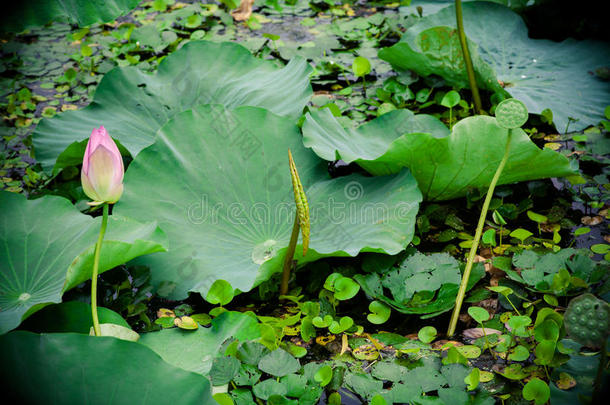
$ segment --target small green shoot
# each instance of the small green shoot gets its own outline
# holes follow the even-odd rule
[[[353,74],[357,77],[361,77],[363,82],[363,90],[366,95],[366,83],[365,76],[371,72],[371,66],[369,61],[366,57],[358,56],[354,60],[352,67]]]

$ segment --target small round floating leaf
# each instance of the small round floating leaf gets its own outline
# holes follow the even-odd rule
[[[425,326],[419,330],[418,335],[419,340],[423,342],[424,343],[429,343],[433,341],[437,335],[437,329],[432,326]]]
[[[510,236],[519,239],[522,243],[528,238],[534,234],[532,233],[527,230],[522,228],[518,228],[510,233]]]
[[[574,232],[574,236],[579,236],[584,235],[590,232],[592,230],[588,227],[579,227],[581,228],[577,228]]]
[[[373,397],[372,398],[370,404],[373,405],[387,405],[387,402],[384,397],[379,394],[378,394]]]
[[[389,318],[391,314],[391,308],[385,304],[379,301],[375,300],[369,304],[369,310],[371,313],[367,315],[367,320],[374,324],[382,324],[386,322]]]
[[[460,96],[458,92],[454,90],[450,90],[452,91],[447,92],[443,97],[440,104],[445,107],[448,108],[452,108],[456,106],[460,101],[461,100]]]
[[[342,301],[347,300],[353,298],[357,294],[360,289],[360,285],[352,279],[348,277],[341,277],[334,283],[335,295],[334,293],[335,298]]]
[[[518,345],[513,349],[513,353],[509,354],[508,358],[509,360],[518,362],[527,360],[529,358],[530,354],[529,350],[525,347],[522,345]]]
[[[555,342],[559,339],[560,329],[558,325],[554,320],[550,319],[545,319],[543,322],[536,326],[534,330],[535,334],[536,341],[541,342],[546,340]]]
[[[358,77],[362,77],[370,73],[371,71],[371,67],[370,63],[368,59],[364,57],[359,56],[354,59],[353,65],[352,63],[352,68],[354,75]]]
[[[203,326],[205,326],[211,323],[211,319],[210,315],[204,313],[200,313],[198,314],[194,314],[190,316],[193,320],[194,320],[199,324]]]
[[[535,405],[540,405],[546,403],[550,397],[550,390],[547,384],[543,381],[538,378],[532,378],[523,388],[522,392],[525,399],[531,401],[535,401]]]
[[[223,306],[229,303],[233,298],[234,294],[234,290],[230,283],[221,279],[217,279],[212,285],[206,296],[206,301],[214,305],[218,304]]]
[[[333,373],[333,372],[332,368],[328,365],[324,365],[316,372],[314,376],[314,380],[319,383],[321,387],[324,387],[330,383],[332,379]]]
[[[234,405],[234,402],[231,396],[227,393],[217,393],[213,395],[214,400],[220,405]]]
[[[353,325],[353,319],[348,316],[343,316],[338,322],[336,321],[332,321],[328,328],[330,332],[334,334],[338,334],[343,332],[348,329]]]
[[[488,320],[490,316],[488,312],[488,311],[483,308],[474,306],[468,308],[468,313],[476,322],[481,323],[482,323]]]
[[[504,296],[506,296],[505,297],[510,295],[513,294],[513,290],[509,287],[503,286],[491,286],[486,288],[488,289]]]
[[[473,368],[471,372],[465,377],[464,381],[467,385],[467,390],[470,391],[474,390],[478,385],[480,381],[480,370],[477,368]]]
[[[468,359],[473,359],[478,358],[481,354],[481,350],[478,346],[472,345],[465,345],[463,346],[456,346],[456,350],[461,354]]]
[[[520,128],[528,119],[528,111],[524,103],[519,100],[512,98],[501,101],[496,108],[495,115],[499,126],[508,129]]]

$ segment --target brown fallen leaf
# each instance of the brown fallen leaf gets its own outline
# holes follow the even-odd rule
[[[252,14],[252,7],[254,3],[254,0],[241,0],[240,6],[236,9],[231,12],[232,17],[237,21],[244,21],[249,19]]]
[[[345,334],[343,334],[342,337],[342,344],[341,348],[340,355],[344,354],[345,352],[349,350],[348,340],[348,336]]]
[[[476,327],[478,328],[472,328],[464,330],[462,333],[465,338],[473,339],[477,339],[484,336],[483,329],[484,328],[480,328]],[[500,331],[495,329],[489,328],[485,328],[485,334],[487,335],[496,334],[500,335],[503,333]]]
[[[562,390],[567,390],[573,387],[577,384],[576,380],[570,375],[564,372],[560,372],[559,378],[556,382],[557,387]]]
[[[485,309],[492,315],[493,315],[497,312],[498,306],[498,299],[496,298],[489,298],[476,303],[476,305]]]
[[[457,347],[464,346],[464,344],[460,342],[450,340],[443,339],[435,341],[431,344],[432,349],[436,350],[440,350],[444,351],[449,349],[451,347]]]
[[[592,226],[598,225],[599,224],[603,221],[603,217],[599,216],[592,216],[594,217],[589,216],[585,216],[581,218],[581,223],[585,225]]]
[[[173,310],[168,309],[164,308],[160,308],[157,312],[157,316],[158,318],[167,317],[175,317],[175,314]]]

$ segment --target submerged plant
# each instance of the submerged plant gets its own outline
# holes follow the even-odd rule
[[[301,182],[291,153],[289,148],[288,153],[290,170],[296,208],[295,218],[290,240],[284,261],[282,277],[280,289],[280,295],[286,295],[288,292],[288,286],[293,259],[294,254],[298,238],[299,230],[301,231],[303,243],[303,257],[306,253],[309,245],[310,230],[309,207],[305,193]]]
[[[489,186],[483,205],[476,230],[467,261],[453,311],[447,334],[450,337],[454,334],[468,283],[469,277],[472,269],[485,222],[490,203],[497,183],[508,160],[509,155],[513,129],[521,127],[528,120],[528,113],[527,109],[523,103],[516,99],[507,99],[498,104],[496,111],[496,120],[498,125],[508,131],[508,135],[504,155],[500,162]]]
[[[87,145],[83,159],[81,178],[82,187],[86,195],[94,201],[87,204],[94,206],[102,205],[103,211],[103,217],[99,235],[95,248],[92,276],[91,293],[91,304],[94,334],[99,337],[101,334],[97,311],[97,278],[99,267],[100,252],[108,221],[109,204],[117,203],[123,192],[123,182],[124,168],[122,158],[118,148],[103,126],[99,128],[93,130]]]

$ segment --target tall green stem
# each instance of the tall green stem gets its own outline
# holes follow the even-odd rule
[[[456,18],[459,39],[461,46],[466,67],[469,83],[473,98],[475,110],[476,114],[481,114],[482,108],[481,100],[476,81],[473,65],[469,51],[467,41],[464,30],[463,21],[461,0],[455,0]]]
[[[488,189],[483,205],[475,234],[468,257],[467,262],[458,293],[455,306],[453,311],[448,330],[447,335],[449,337],[453,336],[456,328],[458,319],[465,294],[468,282],[481,237],[487,214],[494,190],[509,156],[510,146],[513,131],[509,129],[504,155],[493,177]]]
[[[287,252],[284,260],[284,264],[280,289],[280,295],[287,295],[291,269],[300,228],[298,214],[295,213],[295,218],[294,222],[291,236]]]
[[[97,283],[99,264],[99,260],[101,248],[107,225],[109,208],[109,204],[103,203],[103,215],[101,227],[95,249],[94,258],[91,287],[91,304],[93,325],[95,336],[101,336],[101,332],[100,327],[97,310]]]

